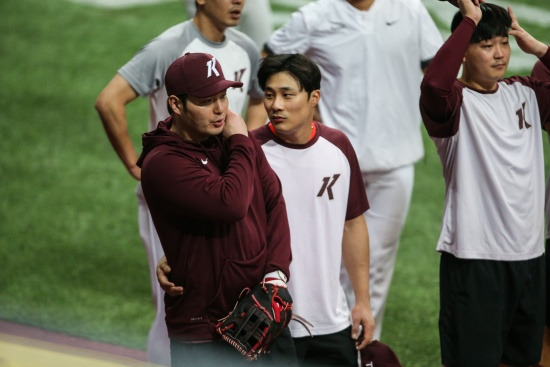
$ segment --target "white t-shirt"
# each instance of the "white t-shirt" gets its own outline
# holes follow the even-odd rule
[[[349,140],[339,131],[318,123],[315,137],[308,144],[298,145],[288,144],[277,138],[266,125],[254,131],[254,135],[260,142],[269,163],[281,180],[290,225],[291,245],[293,257],[290,269],[289,290],[294,299],[293,312],[303,317],[314,325],[310,332],[314,335],[322,335],[335,333],[344,329],[350,325],[350,312],[343,289],[340,283],[340,273],[342,253],[342,240],[345,221],[363,214],[369,207],[358,162]],[[303,326],[296,322],[291,322],[289,326],[293,337],[301,337],[309,335]]]
[[[223,42],[213,42],[205,38],[195,26],[191,19],[170,28],[154,39],[144,47],[126,64],[118,71],[130,84],[137,93],[143,96],[148,95],[150,104],[149,130],[155,129],[158,123],[169,116],[166,105],[167,95],[164,85],[164,78],[169,65],[178,58],[188,52],[197,52],[208,53],[214,56],[221,65],[225,78],[242,82],[243,86],[239,88],[229,88],[227,92],[229,103],[229,108],[239,113],[243,110],[248,95],[257,98],[263,98],[263,93],[257,82],[257,73],[261,56],[257,47],[249,37],[236,30],[229,28],[225,31],[225,38]]]
[[[426,126],[436,145],[442,164],[447,188],[442,226],[437,250],[448,252],[460,258],[511,261],[532,259],[544,253],[544,206],[545,198],[544,175],[544,162],[541,132],[541,113],[547,114],[548,108],[540,105],[538,101],[548,100],[548,92],[530,78],[513,77],[499,82],[497,91],[490,93],[477,92],[456,81],[452,93],[457,93],[456,107],[448,106],[454,112],[448,123],[440,124],[429,120],[429,106],[424,106],[428,112],[425,118]]]
[[[430,60],[442,44],[440,33],[420,0],[376,0],[368,11],[360,11],[344,0],[319,0],[301,7],[284,26],[273,33],[266,45],[275,53],[301,53],[307,55],[320,66],[322,74],[320,111],[324,123],[342,131],[347,135],[356,151],[362,171],[385,171],[418,161],[424,154],[420,127],[421,121],[418,105],[421,77],[421,62]]]

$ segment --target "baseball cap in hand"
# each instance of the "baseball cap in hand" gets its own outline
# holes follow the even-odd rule
[[[379,341],[375,340],[360,351],[361,367],[402,367],[397,357],[391,348],[387,345]]]
[[[168,95],[180,95],[184,94],[195,97],[203,98],[217,94],[231,87],[241,87],[243,83],[227,80],[225,78],[221,66],[212,55],[204,53],[188,53],[175,60],[169,67],[165,76],[165,84]]]

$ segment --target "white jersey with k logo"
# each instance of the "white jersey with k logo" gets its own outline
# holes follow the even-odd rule
[[[340,131],[316,123],[316,134],[307,144],[299,145],[288,144],[276,137],[267,126],[254,130],[254,136],[260,141],[268,162],[281,180],[290,225],[291,243],[293,258],[290,268],[289,291],[301,299],[295,303],[293,311],[315,325],[311,330],[313,335],[324,335],[338,332],[350,326],[350,312],[340,279],[343,234],[345,221],[356,218],[369,208],[361,174],[355,153],[347,137]],[[299,323],[290,323],[289,327],[293,337],[303,337],[309,334]]]
[[[541,255],[544,251],[544,162],[541,131],[541,107],[537,101],[537,93],[545,93],[543,89],[534,86],[539,83],[529,78],[515,77],[499,81],[497,91],[490,93],[478,92],[457,81],[451,93],[457,93],[455,111],[448,123],[440,124],[427,120],[426,125],[436,145],[442,164],[447,189],[441,233],[437,250],[451,253],[460,258],[512,261],[530,259]]]

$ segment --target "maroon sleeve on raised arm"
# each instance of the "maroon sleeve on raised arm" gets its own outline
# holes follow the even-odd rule
[[[457,108],[459,108],[461,101],[461,96],[457,88],[453,88],[457,83],[456,79],[462,63],[464,55],[468,47],[471,36],[476,26],[472,19],[465,17],[459,25],[439,50],[427,69],[421,85],[420,109],[427,129],[431,136],[449,136],[456,132],[458,128],[458,119]],[[451,118],[454,114],[455,118]]]

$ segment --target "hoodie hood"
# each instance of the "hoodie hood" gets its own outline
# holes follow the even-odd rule
[[[136,164],[141,168],[146,156],[155,148],[162,145],[194,151],[205,152],[206,147],[211,147],[220,146],[217,137],[213,137],[204,142],[197,143],[184,140],[181,136],[170,130],[172,125],[172,116],[169,117],[159,123],[156,129],[142,135],[142,152]]]

